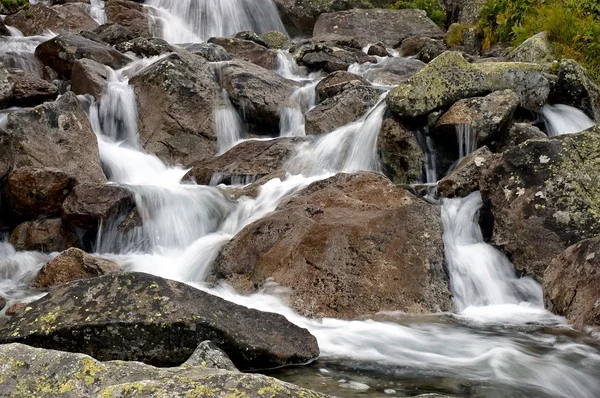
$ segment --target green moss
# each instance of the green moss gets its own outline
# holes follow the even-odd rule
[[[441,27],[444,27],[446,20],[446,12],[444,7],[440,0],[399,0],[394,3],[388,6],[387,8],[392,9],[420,9],[426,11],[428,17],[434,22]]]

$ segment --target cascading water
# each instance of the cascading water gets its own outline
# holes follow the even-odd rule
[[[475,150],[477,145],[476,141],[476,137],[473,130],[472,126],[469,124],[458,124],[456,126],[457,140],[459,148],[459,160],[463,158]]]
[[[547,104],[542,108],[542,116],[546,124],[547,131],[549,136],[554,136],[564,134],[570,134],[582,131],[595,125],[596,123],[592,120],[582,111],[574,107],[562,104],[551,105]]]
[[[227,92],[223,88],[222,92],[223,100],[223,106],[219,107],[215,112],[216,127],[217,135],[217,142],[220,155],[231,148],[243,138],[244,134],[241,118],[233,106]]]
[[[147,0],[145,4],[149,13],[155,20],[155,35],[173,43],[180,43],[205,41],[212,37],[229,36],[241,31],[248,30],[260,33],[271,31],[277,31],[286,32],[273,0]]]

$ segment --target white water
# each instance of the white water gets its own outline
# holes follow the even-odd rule
[[[263,0],[259,1],[251,0],[147,0],[145,4],[149,13],[154,19],[157,26],[154,35],[162,38],[172,43],[184,43],[205,41],[212,37],[230,36],[238,32],[246,30],[254,31],[259,34],[270,31],[285,31],[273,0]]]
[[[542,108],[542,114],[549,136],[554,136],[564,134],[571,134],[585,130],[597,124],[592,120],[582,111],[574,107],[562,104],[551,105],[547,104]]]
[[[458,124],[456,126],[457,140],[459,148],[459,160],[463,158],[474,151],[477,147],[477,138],[475,135],[471,125],[469,124]]]
[[[242,125],[241,118],[232,104],[227,92],[223,89],[222,91],[223,105],[219,107],[215,110],[215,114],[217,137],[217,143],[219,150],[218,154],[222,154],[237,144],[245,135]]]

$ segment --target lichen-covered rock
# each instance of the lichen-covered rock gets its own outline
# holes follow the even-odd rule
[[[81,279],[96,277],[120,271],[120,266],[114,262],[103,258],[90,255],[79,249],[75,248],[69,248],[50,261],[42,267],[34,279],[32,283],[34,287],[42,289],[47,288]]]
[[[169,164],[191,164],[199,160],[211,158],[216,152],[216,130],[213,112],[220,103],[221,90],[215,81],[211,68],[206,60],[183,51],[169,55],[139,72],[129,81],[136,94],[140,142],[148,152],[153,153]]]
[[[72,247],[77,246],[78,242],[77,236],[74,231],[64,224],[60,218],[50,218],[41,220],[27,221],[17,226],[10,236],[10,243],[14,246],[16,250],[27,251],[38,251],[46,253],[60,252]]]
[[[511,120],[516,109],[519,104],[519,98],[512,90],[496,91],[484,97],[477,97],[460,100],[452,105],[447,112],[445,112],[437,122],[434,130],[431,134],[438,135],[442,134],[451,137],[456,137],[457,131],[457,127],[461,126],[470,128],[477,148],[478,147],[497,138]]]
[[[454,169],[438,182],[437,187],[438,196],[447,198],[458,197],[465,197],[475,191],[479,190],[479,180],[483,171],[491,160],[493,154],[485,145],[461,159]]]
[[[525,41],[509,53],[507,57],[509,61],[520,62],[527,62],[540,63],[552,62],[554,58],[551,50],[547,32],[540,32]]]
[[[509,254],[515,268],[541,280],[545,270],[553,259],[569,246],[584,239],[590,238],[600,233],[600,152],[600,129],[596,126],[588,131],[545,139],[532,139],[497,156],[489,162],[480,182],[481,190],[485,200],[489,201],[494,218],[494,230],[493,243]]]
[[[546,308],[553,312],[564,316],[578,328],[582,328],[587,325],[600,326],[600,235],[596,237],[584,240],[569,247],[555,259],[551,263],[544,275],[543,282],[544,300]]]
[[[325,398],[325,395],[262,375],[241,373],[236,371],[216,369],[198,364],[167,368],[159,368],[137,362],[126,362],[120,361],[100,362],[86,355],[31,347],[20,344],[0,345],[0,390],[10,392],[10,397],[27,398],[34,396],[48,396],[66,398],[95,397],[127,397],[132,395],[154,398],[166,397],[179,398],[247,397],[268,398],[291,398],[295,397],[316,398]]]
[[[531,63],[493,62],[483,63],[468,63],[459,52],[448,51],[437,57],[405,83],[401,84],[389,93],[387,100],[389,106],[393,113],[400,117],[413,117],[425,115],[441,107],[448,106],[461,99],[484,94],[495,91],[510,89],[517,94],[521,106],[532,111],[539,111],[546,101],[550,91],[549,83],[542,71],[542,66]]]
[[[85,38],[79,35],[63,34],[42,43],[36,48],[35,53],[36,57],[40,59],[44,65],[48,66],[65,78],[70,79],[73,65],[78,59],[86,58],[91,59],[101,64],[109,66],[114,69],[119,69],[132,60],[111,47]]]
[[[170,53],[175,51],[175,48],[163,39],[156,38],[137,37],[131,40],[117,44],[115,47],[119,51],[124,53],[131,52],[140,57],[152,57]]]
[[[346,89],[351,85],[355,86],[359,85],[366,86],[372,85],[367,80],[360,76],[346,71],[336,71],[328,75],[319,82],[316,87],[319,102],[323,101],[329,98],[332,98]]]
[[[481,7],[485,2],[485,0],[444,0],[443,2],[446,7],[449,22],[457,22],[461,24],[472,25],[477,23],[479,19]]]
[[[73,93],[67,93],[54,102],[48,102],[35,108],[9,113],[4,126],[0,130],[0,178],[13,168],[28,166],[37,167],[50,167],[60,169],[76,178],[78,182],[106,182],[100,163],[97,140],[82,106]]]
[[[313,35],[314,39],[327,34],[336,34],[353,37],[359,41],[362,46],[382,41],[386,46],[393,47],[399,46],[403,40],[411,36],[421,36],[442,39],[445,33],[432,21],[426,15],[426,11],[415,9],[387,10],[383,9],[366,10],[362,9],[351,9],[353,10],[321,14],[314,27]]]
[[[426,44],[417,54],[415,58],[425,63],[429,63],[439,56],[444,53],[447,49],[446,45],[440,40],[432,40],[431,42]]]
[[[227,301],[185,284],[142,273],[118,273],[90,279],[84,279],[58,286],[41,299],[31,304],[20,317],[11,319],[0,330],[0,340],[3,344],[17,342],[39,347],[85,353],[99,360],[132,360],[160,366],[177,366],[186,361],[202,341],[210,340],[225,352],[240,370],[257,370],[306,363],[316,358],[319,352],[316,340],[308,331],[290,323],[283,316],[247,308]]]
[[[237,38],[221,37],[213,37],[208,40],[208,43],[216,44],[222,47],[232,56],[255,64],[267,69],[276,69],[277,65],[277,52],[257,43],[254,41]]]
[[[265,32],[259,36],[266,44],[269,48],[274,49],[288,49],[292,47],[294,43],[290,39],[290,38],[283,33],[278,31],[272,31],[270,32]]]
[[[40,217],[58,216],[63,202],[69,194],[77,182],[74,177],[59,169],[51,168],[22,167],[14,170],[9,174],[6,184],[5,193],[9,203],[10,211],[19,217],[25,219],[34,219]]]
[[[211,340],[200,343],[194,352],[184,364],[188,366],[200,366],[210,368],[234,371],[238,371],[225,352],[215,345]]]
[[[292,155],[297,144],[305,140],[302,138],[280,138],[266,141],[258,140],[245,141],[240,143],[221,155],[207,161],[202,162],[191,169],[190,174],[198,184],[223,183],[230,185],[238,181],[245,181],[258,179],[282,169],[286,160]]]
[[[222,65],[219,71],[223,87],[227,92],[234,105],[241,110],[246,122],[257,127],[249,129],[258,133],[279,133],[280,111],[289,101],[291,95],[300,84],[296,82],[282,77],[272,71],[242,60],[236,60]]]
[[[443,265],[443,252],[439,208],[413,196],[406,190],[396,187],[386,177],[373,173],[341,174],[312,184],[287,201],[280,204],[275,212],[247,226],[222,248],[214,264],[214,275],[217,279],[224,278],[239,291],[252,293],[270,280],[290,289],[290,305],[305,316],[318,317],[354,318],[388,310],[412,312],[435,312],[449,310],[452,305]]]
[[[584,111],[587,115],[598,123],[600,123],[600,90],[592,78],[583,67],[573,60],[569,59],[562,59],[559,66],[558,81],[554,87],[554,91],[551,94],[551,100],[555,103],[559,103],[571,105]]]
[[[85,58],[76,61],[73,66],[71,77],[71,88],[74,93],[81,95],[90,94],[99,102],[105,89],[108,84],[108,68],[98,62]]]
[[[356,85],[350,86],[340,93],[333,97],[323,101],[306,113],[305,118],[305,131],[307,135],[329,133],[336,129],[356,120],[366,113],[366,111],[375,105],[383,92],[375,87],[368,85]]]
[[[84,30],[94,30],[98,25],[83,9],[74,4],[68,4],[50,7],[40,3],[6,17],[4,22],[8,25],[16,27],[26,36],[40,35],[49,30],[56,32],[69,32],[78,33]]]
[[[380,132],[377,141],[377,147],[380,157],[382,171],[390,180],[396,184],[407,184],[419,182],[423,172],[424,160],[424,156],[423,151],[414,133],[405,127],[395,118],[390,117],[383,120]]]
[[[93,32],[96,36],[104,42],[112,45],[116,45],[133,39],[139,36],[139,34],[133,31],[128,28],[117,23],[109,23],[98,26]]]

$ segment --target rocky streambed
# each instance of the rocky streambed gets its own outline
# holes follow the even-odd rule
[[[600,389],[600,267],[600,127],[600,89],[582,66],[570,59],[555,59],[547,35],[541,32],[517,47],[482,52],[476,30],[467,26],[477,13],[477,1],[449,1],[447,25],[438,26],[420,9],[389,9],[393,2],[209,0],[93,0],[78,2],[41,1],[12,5],[0,27],[0,396],[103,396],[294,397],[298,396],[595,397]],[[463,34],[456,43],[457,22]]]

